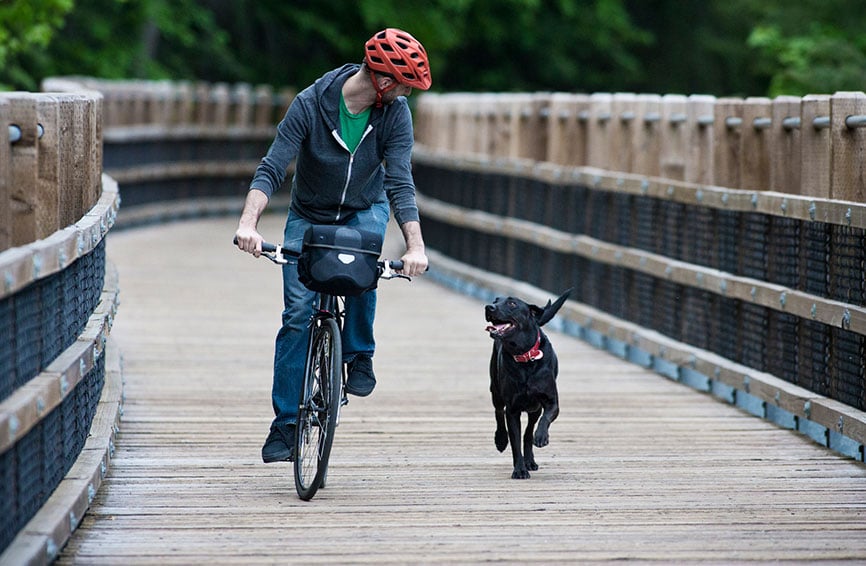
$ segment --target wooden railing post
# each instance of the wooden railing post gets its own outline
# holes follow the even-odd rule
[[[11,238],[11,246],[17,246],[29,243],[39,239],[36,220],[36,210],[38,203],[36,190],[38,171],[38,152],[37,148],[38,132],[36,106],[36,96],[25,93],[16,93],[9,95],[10,115],[10,122],[20,130],[20,138],[11,148],[11,183],[10,200],[12,233]]]
[[[232,97],[232,109],[230,121],[232,126],[242,128],[251,124],[252,108],[252,89],[250,85],[245,83],[241,83],[234,86]]]
[[[838,92],[830,98],[831,133],[832,137],[831,186],[830,197],[834,199],[859,202],[866,202],[866,141],[866,127],[860,127],[848,124],[848,118],[854,116],[866,117],[866,95],[862,92]]]
[[[476,153],[479,142],[477,129],[475,127],[475,107],[477,103],[477,96],[457,95],[454,100],[454,106],[453,110],[455,135],[454,147],[459,148],[458,151],[465,153]]]
[[[273,125],[272,114],[273,93],[272,88],[267,85],[258,85],[255,90],[256,109],[255,110],[255,125],[261,127],[269,127]]]
[[[663,177],[674,180],[683,180],[685,175],[687,151],[690,135],[689,126],[687,122],[687,97],[680,95],[664,95],[661,101],[661,114],[662,124],[661,131],[660,166],[660,173]]]
[[[609,146],[608,151],[610,155],[609,167],[617,171],[632,172],[634,168],[636,131],[639,127],[637,121],[636,109],[637,99],[634,93],[615,93],[611,100],[611,118],[609,124]]]
[[[209,96],[213,109],[211,119],[207,125],[211,127],[227,128],[229,124],[230,100],[230,95],[228,85],[224,83],[217,83],[211,87]]]
[[[612,95],[608,93],[594,93],[591,97],[590,104],[588,132],[589,141],[588,148],[587,165],[600,168],[608,168],[610,161],[609,149],[610,145],[610,122],[612,115]]]
[[[770,132],[772,112],[772,100],[762,97],[751,97],[746,99],[743,105],[742,135],[740,179],[740,183],[731,186],[748,190],[767,191],[770,185],[770,155],[771,137]]]
[[[770,168],[769,190],[791,194],[801,194],[801,169],[799,161],[802,124],[796,128],[793,123],[789,124],[785,121],[801,117],[801,98],[792,96],[779,96],[774,99],[772,105],[772,116]]]
[[[494,133],[492,126],[491,114],[490,109],[495,99],[495,95],[488,93],[482,93],[472,99],[471,119],[475,131],[474,151],[482,155],[490,155]]]
[[[11,246],[12,231],[11,192],[12,173],[11,168],[11,137],[8,132],[11,122],[11,115],[8,101],[0,97],[0,136],[0,251],[7,249]]]
[[[688,97],[687,110],[687,120],[689,135],[687,143],[684,179],[689,182],[703,184],[713,184],[714,134],[714,109],[716,97],[707,95],[692,95]]]
[[[36,216],[37,231],[44,236],[77,221],[81,215],[75,216],[70,220],[68,216],[77,213],[78,209],[70,210],[64,204],[64,199],[68,198],[68,194],[76,191],[62,191],[62,180],[60,175],[62,156],[60,152],[60,132],[68,127],[60,118],[59,101],[54,95],[40,95],[37,100],[37,123],[42,126],[42,137],[37,141],[38,153],[38,182],[35,189],[37,195]]]
[[[635,130],[633,172],[649,176],[656,176],[660,175],[661,135],[662,126],[661,119],[661,96],[656,94],[643,94],[637,96],[636,107],[636,119]]]
[[[831,136],[829,128],[816,127],[816,119],[829,119],[830,111],[830,95],[808,95],[802,99],[800,118],[800,176],[801,182],[799,195],[826,198],[830,198],[831,158]]]
[[[717,101],[714,110],[714,184],[727,187],[739,187],[741,165],[743,100],[735,98],[722,98]]]
[[[564,93],[553,93],[550,98],[549,117],[547,124],[547,150],[546,161],[566,166],[569,162],[569,149],[570,144],[569,134],[572,130],[573,124],[576,119],[569,104],[570,96]]]
[[[195,105],[195,92],[193,86],[188,82],[176,83],[174,88],[173,99],[174,110],[171,125],[178,126],[186,126],[192,124],[194,119]]]
[[[521,121],[520,138],[522,145],[521,156],[543,162],[547,154],[547,126],[549,118],[550,102],[548,93],[534,93],[529,95],[521,112]]]
[[[495,123],[497,141],[494,152],[494,156],[499,157],[511,157],[512,138],[514,137],[514,128],[512,120],[512,107],[515,95],[508,93],[502,93],[497,96],[496,111],[494,119]]]

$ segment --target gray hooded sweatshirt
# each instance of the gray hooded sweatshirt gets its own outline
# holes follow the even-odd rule
[[[326,224],[341,223],[355,211],[369,208],[373,203],[388,200],[395,218],[399,224],[419,219],[411,170],[411,157],[414,139],[410,110],[405,97],[398,97],[393,103],[382,108],[373,108],[364,135],[354,152],[350,152],[341,138],[339,116],[341,90],[345,81],[360,69],[358,64],[347,64],[324,75],[296,96],[278,127],[276,136],[269,150],[258,166],[250,188],[261,190],[269,197],[282,185],[288,167],[295,160],[295,168],[292,184],[291,210],[312,223]]]

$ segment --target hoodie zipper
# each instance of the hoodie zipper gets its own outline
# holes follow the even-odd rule
[[[342,191],[335,222],[340,221],[342,214],[342,208],[345,202],[346,197],[349,184],[351,179],[355,153],[354,151],[350,151],[344,141],[335,128],[332,132],[333,136],[343,148],[347,150],[350,154],[346,178]],[[369,123],[355,149],[356,152],[357,149],[373,128]]]

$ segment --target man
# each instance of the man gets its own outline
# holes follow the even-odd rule
[[[258,221],[274,191],[282,185],[289,164],[295,162],[290,206],[282,244],[289,249],[300,252],[303,234],[311,224],[339,224],[360,227],[384,236],[389,217],[389,202],[406,244],[402,273],[411,276],[425,272],[428,262],[421,232],[410,162],[414,138],[410,112],[405,98],[413,88],[428,89],[432,80],[424,47],[407,32],[390,28],[376,34],[366,43],[363,64],[348,64],[329,72],[297,95],[277,129],[275,139],[257,169],[250,186],[236,234],[239,249],[259,257],[263,239],[257,230]],[[312,293],[298,281],[296,260],[283,267],[284,307],[281,327],[276,338],[272,398],[275,417],[261,454],[265,463],[292,459],[298,402],[308,340]],[[376,383],[371,361],[374,351],[373,324],[376,302],[375,290],[347,298],[343,340],[343,355],[348,364],[347,392],[359,396],[370,395]]]

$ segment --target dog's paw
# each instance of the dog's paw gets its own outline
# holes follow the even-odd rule
[[[539,468],[537,464],[534,459],[531,459],[526,461],[526,466],[528,470],[533,471],[537,471]]]
[[[499,452],[503,452],[508,445],[508,435],[506,431],[502,429],[497,429],[495,435],[495,445]]]
[[[533,444],[537,447],[541,448],[547,446],[549,443],[549,435],[546,431],[536,430],[534,437],[534,441]]]
[[[512,475],[512,479],[530,479],[530,475],[529,471],[525,469],[514,469]]]

